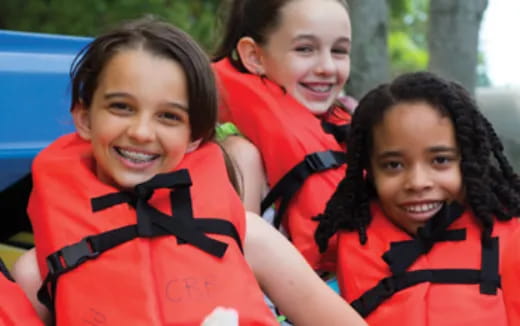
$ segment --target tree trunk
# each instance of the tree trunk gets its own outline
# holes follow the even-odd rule
[[[389,81],[389,62],[387,41],[389,13],[388,7],[386,1],[380,0],[348,0],[353,35],[351,57],[351,67],[350,80],[347,86],[347,92],[358,99],[371,89],[383,82]]]
[[[487,7],[488,0],[430,0],[428,35],[428,43],[430,55],[429,70],[449,79],[457,80],[470,91],[473,92],[475,87],[477,72],[476,70],[478,57],[478,39],[480,27],[484,12]]]

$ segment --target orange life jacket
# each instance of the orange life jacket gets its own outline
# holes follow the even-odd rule
[[[2,261],[0,259],[0,325],[5,326],[14,326],[25,325],[30,326],[43,325],[36,312],[22,290],[14,281],[11,277]]]
[[[508,320],[509,325],[520,325],[520,295],[519,297],[520,289],[520,228],[511,238],[510,242],[505,246],[501,267],[502,283]]]
[[[431,326],[492,325],[496,326],[507,325],[504,302],[500,287],[499,260],[503,245],[509,240],[518,222],[516,219],[505,222],[495,220],[491,241],[484,245],[481,239],[482,229],[479,223],[469,210],[463,211],[462,206],[451,205],[436,216],[435,225],[433,219],[422,228],[414,238],[394,225],[382,212],[377,204],[372,204],[371,209],[373,219],[367,230],[368,241],[365,245],[360,244],[357,232],[340,232],[338,243],[338,279],[342,296],[363,316],[370,325],[422,325]]]
[[[57,325],[187,325],[198,325],[217,305],[238,310],[241,325],[276,325],[275,319],[264,302],[262,293],[241,251],[241,244],[245,235],[245,214],[239,198],[228,181],[221,150],[217,145],[210,143],[185,156],[175,172],[159,175],[136,187],[134,192],[122,192],[99,181],[94,174],[91,146],[76,134],[70,134],[57,140],[37,156],[33,165],[33,187],[28,210],[33,225],[39,265],[47,286],[40,291],[41,298],[49,300],[54,311]]]
[[[341,133],[346,134],[346,127],[350,120],[350,116],[342,110],[336,110],[329,116],[333,121],[324,122],[275,84],[267,79],[251,74],[238,72],[230,63],[228,59],[224,59],[214,64],[222,94],[221,121],[232,121],[246,137],[255,144],[261,153],[269,184],[272,190],[262,205],[263,210],[272,201],[282,197],[277,208],[284,214],[282,222],[287,231],[292,242],[315,269],[333,270],[335,265],[335,239],[331,240],[328,253],[322,257],[314,241],[314,232],[318,223],[311,218],[323,212],[328,200],[345,174],[344,145],[340,145],[336,139]],[[293,180],[279,188],[285,179]],[[343,122],[343,126],[337,127],[338,122]],[[300,184],[294,184],[294,180],[298,180]]]

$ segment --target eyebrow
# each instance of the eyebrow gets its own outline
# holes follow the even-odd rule
[[[430,147],[426,150],[430,153],[444,153],[448,152],[454,154],[458,154],[458,150],[456,148],[447,146],[441,146],[443,145],[439,146],[436,146]],[[377,155],[377,159],[385,159],[390,158],[399,157],[403,156],[402,151],[396,150],[388,150],[390,151],[385,151],[380,154]]]
[[[310,40],[314,41],[318,39],[317,38],[315,35],[311,34],[299,34],[301,35],[297,35],[292,41],[293,43],[298,41],[305,40]],[[351,41],[350,38],[346,37],[340,37],[339,39],[334,42],[347,42],[350,46]]]
[[[446,152],[450,152],[456,154],[460,151],[457,150],[457,148],[446,146],[442,146],[434,146],[429,148],[428,151],[429,152],[433,153]]]
[[[378,154],[376,158],[380,160],[390,158],[397,157],[401,157],[402,155],[403,154],[399,151],[385,151],[380,154]]]
[[[110,93],[106,93],[104,96],[105,99],[108,100],[119,97],[128,97],[132,98],[133,97],[131,94],[124,92],[112,92]],[[187,106],[181,103],[177,102],[166,101],[168,102],[165,103],[169,106],[177,108],[182,110],[187,111],[189,110]]]

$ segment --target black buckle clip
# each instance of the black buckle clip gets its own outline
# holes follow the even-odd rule
[[[101,253],[99,252],[93,251],[89,236],[79,242],[64,247],[60,250],[50,255],[47,259],[48,266],[50,274],[56,272],[60,273],[72,269],[76,267],[85,261],[96,257]]]
[[[305,161],[308,165],[312,171],[317,172],[337,167],[341,165],[336,159],[331,151],[324,151],[320,152],[317,152],[310,154],[305,157]]]

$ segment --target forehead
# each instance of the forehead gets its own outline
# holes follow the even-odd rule
[[[154,90],[162,90],[171,91],[171,88],[179,88],[183,91],[186,87],[186,79],[184,71],[181,65],[175,60],[161,56],[156,55],[146,50],[140,49],[127,49],[116,52],[106,64],[99,77],[98,84],[98,88],[105,88],[120,87],[135,91],[144,92]]]
[[[314,34],[326,37],[335,38],[344,37],[351,38],[351,28],[349,16],[346,9],[342,4],[335,0],[292,0],[281,8],[279,25],[273,34],[282,34],[288,37],[294,37],[300,34]]]
[[[398,151],[403,153],[424,152],[431,148],[439,146],[456,148],[455,134],[453,124],[448,116],[443,116],[438,109],[425,102],[412,102],[408,103],[400,103],[390,108],[384,113],[382,121],[374,126],[373,131],[373,150],[376,153],[384,151]]]
[[[140,72],[147,72],[148,68],[160,66],[184,73],[182,67],[176,60],[160,55],[154,53],[149,50],[142,48],[132,49],[134,48],[125,48],[114,51],[115,52],[106,62],[101,72],[102,75],[115,75],[109,72],[117,71],[119,74],[126,73],[130,74]]]

